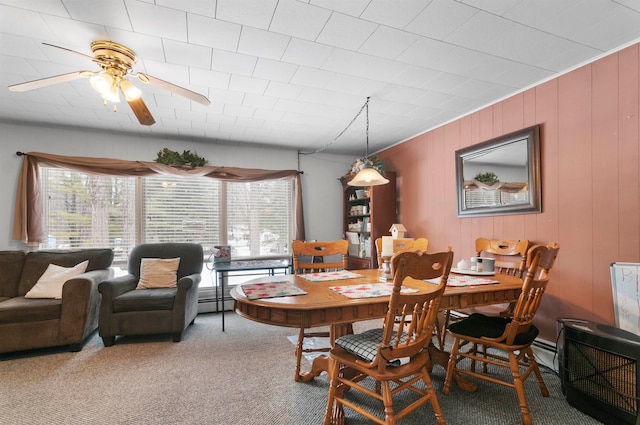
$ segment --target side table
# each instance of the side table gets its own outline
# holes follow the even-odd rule
[[[276,274],[276,269],[281,274],[288,274],[290,269],[291,262],[287,259],[282,260],[278,259],[272,260],[236,260],[225,262],[220,262],[214,263],[214,279],[216,303],[216,312],[222,312],[222,330],[225,331],[225,310],[224,306],[225,296],[225,280],[229,277],[229,273],[234,272],[234,276],[247,276],[265,274],[272,276]],[[267,273],[260,273],[260,271],[267,271]],[[217,291],[219,286],[221,294]]]

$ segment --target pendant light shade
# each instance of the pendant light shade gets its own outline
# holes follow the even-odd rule
[[[369,133],[369,108],[368,108],[370,97],[368,97],[365,105],[366,109],[366,148],[364,160],[365,161],[364,168],[358,172],[354,178],[346,184],[350,186],[375,186],[389,183],[389,180],[382,176],[372,165],[368,157]]]
[[[358,172],[354,178],[346,184],[353,186],[374,186],[381,185],[389,183],[389,180],[385,178],[376,170],[368,163],[362,170]]]

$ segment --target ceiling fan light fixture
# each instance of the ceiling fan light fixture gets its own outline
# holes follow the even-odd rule
[[[133,101],[139,99],[142,95],[142,91],[124,77],[120,82],[120,88],[127,101]]]
[[[113,77],[106,73],[100,73],[90,78],[90,83],[93,89],[97,92],[104,97],[108,94],[113,84]]]
[[[118,85],[114,82],[109,89],[106,94],[102,94],[102,97],[106,100],[113,103],[118,103],[120,102],[120,98],[118,89]]]

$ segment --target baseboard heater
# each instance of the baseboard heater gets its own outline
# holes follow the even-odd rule
[[[558,341],[559,369],[563,391],[570,405],[608,425],[617,425],[621,424],[640,425],[640,337],[627,331],[606,325],[579,319],[559,319],[559,337]]]

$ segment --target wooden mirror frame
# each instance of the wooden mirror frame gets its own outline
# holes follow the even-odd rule
[[[539,125],[529,127],[474,145],[455,151],[456,163],[456,174],[458,217],[470,217],[538,213],[542,212],[541,199],[540,143],[539,138]],[[529,194],[528,202],[516,203],[508,205],[488,205],[470,208],[465,205],[465,193],[464,162],[469,159],[487,153],[495,151],[505,146],[526,139],[527,145],[526,171],[528,178],[527,185]]]

